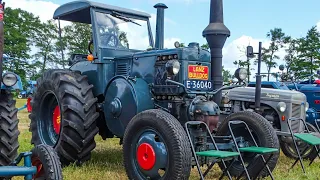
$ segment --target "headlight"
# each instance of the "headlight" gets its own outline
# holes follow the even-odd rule
[[[309,108],[309,104],[310,103],[306,102],[305,106],[305,110],[306,112]]]
[[[235,72],[235,76],[237,79],[242,81],[246,79],[247,77],[247,71],[243,68],[238,68]]]
[[[3,84],[10,87],[11,86],[13,86],[17,83],[18,79],[16,75],[12,73],[6,73],[2,76],[2,80]]]
[[[4,85],[10,87],[15,85],[16,84],[18,79],[17,80],[17,76],[13,73],[5,73],[3,76],[3,77],[2,81]]]
[[[178,73],[180,69],[180,63],[176,60],[171,60],[166,63],[166,68],[167,72],[171,75],[175,75],[178,74]]]
[[[283,102],[279,102],[277,106],[278,110],[281,112],[285,112],[286,108],[286,104]]]

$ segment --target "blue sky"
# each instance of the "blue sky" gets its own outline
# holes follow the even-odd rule
[[[320,31],[320,0],[309,0],[304,2],[296,0],[270,0],[266,1],[256,0],[223,0],[224,6],[224,22],[231,32],[231,36],[228,38],[223,51],[223,66],[232,72],[237,68],[233,63],[235,60],[244,59],[244,54],[239,51],[239,47],[245,47],[250,43],[257,52],[258,41],[262,41],[264,46],[268,46],[269,41],[266,37],[266,33],[271,29],[277,27],[282,28],[285,33],[294,37],[299,37],[304,36],[311,27],[317,25]],[[209,22],[209,14],[210,0],[93,0],[95,1],[112,5],[133,9],[140,10],[148,13],[155,17],[156,9],[152,7],[157,3],[164,3],[169,7],[165,12],[165,47],[173,47],[173,43],[177,40],[186,44],[190,42],[198,42],[203,45],[206,41],[202,36],[202,32]],[[53,13],[59,5],[72,1],[73,0],[5,0],[8,7],[19,8],[32,12],[40,17],[44,21],[52,18]],[[285,50],[283,49],[276,54],[282,57],[285,55]],[[267,71],[264,63],[262,66],[262,72]],[[153,34],[155,34],[155,24],[153,24]],[[283,60],[279,60],[278,65],[283,64]],[[279,71],[276,67],[272,72]]]
[[[248,0],[241,1],[231,0],[224,0],[224,19],[227,26],[231,31],[231,36],[228,40],[227,43],[236,39],[243,35],[247,35],[259,39],[265,38],[266,33],[272,28],[277,27],[281,27],[288,35],[292,35],[294,37],[298,37],[305,34],[307,30],[320,21],[320,14],[319,10],[320,4],[320,0],[309,0],[304,2],[296,0],[270,0],[266,1]],[[165,27],[165,37],[175,37],[180,38],[183,42],[187,43],[192,41],[205,42],[201,35],[202,31],[208,23],[209,19],[209,0],[164,0],[160,1],[152,0],[110,0],[106,1],[102,0],[95,0],[98,2],[106,3],[122,7],[138,9],[150,13],[156,13],[156,10],[152,6],[158,2],[164,2],[169,8],[165,11],[165,16],[174,22]],[[57,4],[62,4],[70,1],[60,0],[53,0],[51,1]]]

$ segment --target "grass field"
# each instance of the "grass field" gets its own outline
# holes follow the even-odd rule
[[[96,136],[97,147],[95,149],[92,154],[92,159],[80,167],[75,166],[71,165],[63,169],[63,175],[65,180],[123,180],[127,179],[126,174],[124,168],[122,164],[122,146],[119,145],[119,139],[115,138],[104,141],[98,136]],[[282,153],[276,168],[273,173],[276,179],[287,180],[305,179],[316,180],[320,180],[320,161],[317,159],[314,165],[308,166],[308,161],[304,162],[307,171],[304,175],[300,166],[295,166],[295,168],[289,171],[287,170],[293,162],[293,160],[286,158]],[[32,146],[30,143],[31,135],[28,130],[29,122],[28,113],[25,109],[17,113],[20,121],[19,128],[21,132],[19,137],[20,145],[19,151],[22,152],[31,150]],[[213,170],[209,174],[206,179],[217,179],[221,172],[219,168],[216,165]],[[190,179],[199,179],[198,173],[195,167],[192,171]],[[17,107],[23,106],[26,100],[17,99]],[[13,180],[23,180],[23,177],[17,177]]]

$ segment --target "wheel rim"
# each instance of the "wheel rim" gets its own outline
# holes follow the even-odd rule
[[[60,107],[58,101],[56,97],[52,91],[47,91],[43,96],[40,104],[40,108],[39,113],[40,113],[39,118],[37,121],[38,131],[39,136],[42,143],[47,145],[54,146],[55,146],[59,138],[59,136],[61,129],[61,116]]]
[[[167,146],[162,137],[157,131],[150,129],[146,129],[137,134],[134,138],[135,145],[131,146],[132,158],[133,156],[132,162],[137,175],[138,174],[145,179],[151,178],[152,179],[159,179],[162,177],[166,176],[167,172],[169,169],[168,153]]]
[[[57,105],[54,110],[53,115],[52,122],[53,120],[53,126],[55,133],[59,135],[60,133],[61,118],[60,113],[60,107]]]
[[[34,179],[37,178],[41,177],[44,173],[43,165],[39,158],[38,157],[34,157],[33,159],[32,157],[32,166],[35,166],[37,169],[36,173],[33,177]]]

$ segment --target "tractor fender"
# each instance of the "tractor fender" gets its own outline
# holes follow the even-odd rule
[[[123,137],[126,127],[130,120],[138,113],[148,109],[154,109],[154,104],[153,99],[151,94],[149,86],[146,81],[140,78],[130,78],[123,76],[114,76],[109,82],[106,88],[104,96],[105,100],[103,106],[104,113],[107,126],[110,131],[115,135],[119,137]]]

